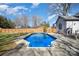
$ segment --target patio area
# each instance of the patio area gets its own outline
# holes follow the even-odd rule
[[[60,34],[50,33],[48,34],[55,36],[57,39],[53,42],[52,47],[48,47],[46,49],[45,47],[37,48],[27,47],[25,43],[22,47],[13,49],[9,51],[5,51],[7,52],[1,55],[6,56],[78,56],[79,54],[79,40],[76,40],[72,38],[66,37]]]

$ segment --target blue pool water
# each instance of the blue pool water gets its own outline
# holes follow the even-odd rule
[[[30,41],[29,46],[32,47],[50,47],[51,46],[51,42],[55,40],[56,38],[48,34],[42,33],[34,33],[32,34],[27,37],[23,39],[27,40],[29,43]]]

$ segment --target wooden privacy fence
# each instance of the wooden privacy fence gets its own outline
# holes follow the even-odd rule
[[[43,28],[27,28],[23,29],[0,29],[0,32],[5,33],[28,33],[39,32],[43,32]],[[54,28],[48,28],[47,31],[49,33],[55,33],[56,31],[56,29]]]

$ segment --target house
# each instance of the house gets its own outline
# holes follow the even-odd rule
[[[61,33],[65,35],[73,35],[79,33],[79,16],[78,15],[76,16],[59,16],[56,22],[56,29],[58,33]]]

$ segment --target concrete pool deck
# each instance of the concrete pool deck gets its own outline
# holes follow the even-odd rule
[[[78,56],[79,54],[79,40],[71,39],[73,38],[66,37],[60,34],[48,33],[51,35],[52,35],[57,38],[53,43],[52,47],[46,48],[47,47],[43,48],[45,47],[37,48],[27,47],[25,44],[22,48],[18,49],[15,49],[8,51],[4,54],[2,55],[5,56]],[[24,41],[23,40],[23,42],[24,42]]]

